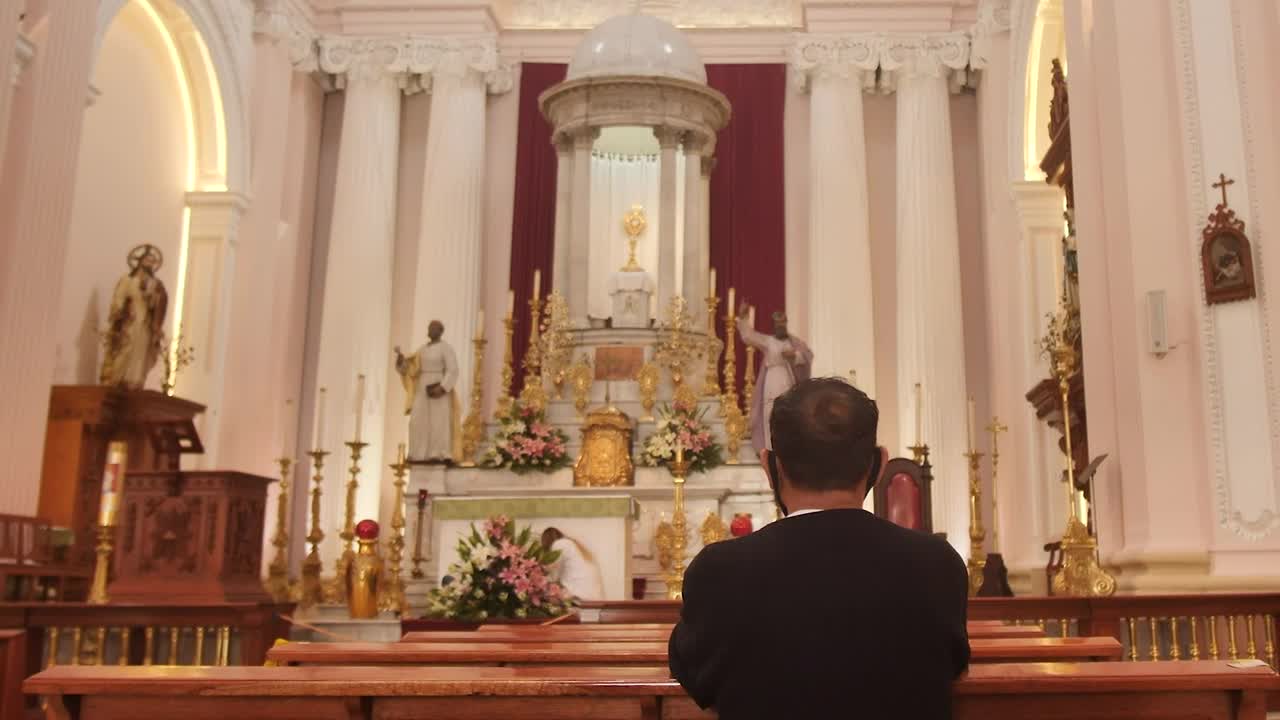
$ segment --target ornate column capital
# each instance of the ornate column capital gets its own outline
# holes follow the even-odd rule
[[[985,69],[988,65],[991,52],[991,40],[993,36],[1010,32],[1011,26],[1011,0],[981,0],[978,9],[978,19],[971,31],[971,49],[970,66],[976,70]]]
[[[553,136],[552,140],[558,152],[568,153],[574,150],[584,149],[589,150],[593,148],[595,142],[599,137],[602,130],[598,127],[591,127],[579,126],[574,128],[563,130]]]
[[[264,37],[275,43],[285,42],[288,47],[290,60],[298,71],[306,73],[316,72],[318,68],[317,34],[311,22],[291,0],[254,0],[254,36]]]
[[[372,82],[387,76],[395,76],[404,81],[407,68],[406,54],[409,48],[404,38],[378,37],[356,37],[325,35],[320,38],[318,61],[320,71],[335,76],[339,87],[352,82]]]
[[[833,35],[806,34],[798,36],[796,44],[791,49],[790,69],[795,86],[802,91],[808,90],[812,79],[816,77],[831,77],[856,80],[864,90],[874,88],[875,72],[880,62],[880,49],[884,37],[879,34]]]
[[[458,38],[419,36],[412,36],[404,39],[405,46],[400,67],[403,72],[421,76],[420,82],[424,88],[430,88],[436,78],[445,77],[460,80],[471,80],[484,83],[491,94],[508,93],[514,86],[513,66],[500,58],[495,37],[471,38]]]
[[[965,32],[953,32],[944,34],[885,35],[880,50],[881,88],[888,91],[895,89],[898,76],[946,78],[954,85],[963,85],[970,58],[971,43],[969,34]]]
[[[659,144],[662,150],[677,148],[684,139],[687,131],[676,128],[661,126],[653,127],[653,133]]]

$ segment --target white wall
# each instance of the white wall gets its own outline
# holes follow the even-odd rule
[[[104,327],[114,284],[127,269],[125,260],[130,247],[148,242],[162,249],[166,263],[159,274],[170,294],[170,312],[175,299],[188,150],[178,75],[158,31],[137,3],[131,2],[122,10],[107,32],[92,82],[101,94],[85,113],[69,245],[57,330],[57,349],[54,383],[96,383],[101,345],[98,333]],[[153,387],[160,381],[158,368],[149,381]]]

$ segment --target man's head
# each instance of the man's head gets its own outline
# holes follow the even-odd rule
[[[877,446],[878,407],[867,395],[840,378],[817,378],[799,383],[775,400],[769,420],[773,450],[762,452],[762,462],[769,466],[769,451],[775,455],[777,470],[769,477],[782,503],[791,508],[859,505],[875,478],[868,478],[871,473],[878,473],[885,460],[885,450]]]
[[[429,323],[428,332],[428,338],[433,342],[439,341],[442,336],[444,331],[444,324],[438,320],[434,320]]]
[[[784,312],[779,311],[772,314],[774,326],[773,334],[777,339],[784,340],[788,338],[787,317]]]

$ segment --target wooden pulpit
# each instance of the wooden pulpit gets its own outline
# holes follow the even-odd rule
[[[273,478],[226,471],[168,472],[135,472],[125,475],[114,557],[114,580],[108,589],[112,602],[144,602],[189,603],[212,602],[270,602],[260,577],[267,489]]]
[[[94,531],[98,518],[104,468],[109,442],[124,441],[128,447],[126,473],[177,470],[181,454],[204,452],[194,425],[194,418],[205,409],[203,405],[152,390],[131,390],[101,385],[53,386],[45,442],[38,515],[46,523],[71,529],[75,537],[67,559],[72,565],[92,566],[94,557]]]

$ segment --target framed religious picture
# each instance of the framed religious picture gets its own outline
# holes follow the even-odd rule
[[[595,350],[595,381],[629,381],[634,380],[645,360],[643,347],[637,346],[601,346]]]
[[[1250,242],[1244,232],[1245,225],[1227,205],[1226,188],[1235,182],[1220,174],[1220,180],[1212,186],[1221,189],[1223,195],[1222,202],[1209,217],[1209,222],[1202,232],[1201,258],[1206,300],[1209,305],[1250,299],[1256,296],[1255,279]]]

